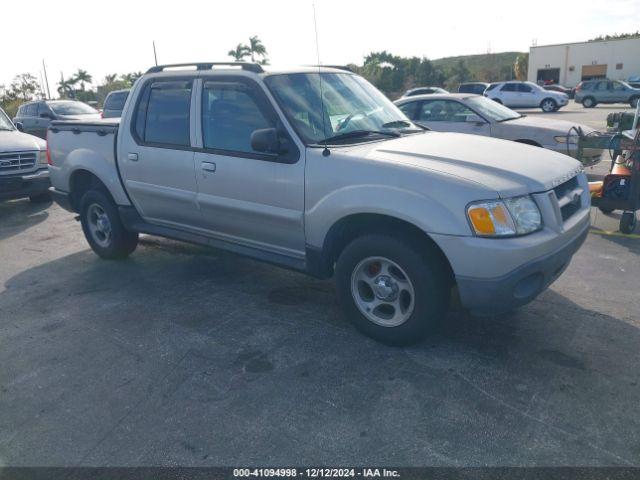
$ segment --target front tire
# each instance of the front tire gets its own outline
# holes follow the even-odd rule
[[[585,97],[582,101],[582,103],[583,107],[588,108],[594,108],[597,104],[597,103],[593,97]]]
[[[550,113],[556,111],[558,108],[556,101],[550,98],[546,98],[548,99],[545,99],[541,102],[540,107],[544,113]]]
[[[88,242],[95,253],[104,259],[124,259],[136,249],[138,242],[138,234],[125,229],[122,223],[115,203],[108,194],[100,190],[90,190],[84,194],[81,200],[80,218],[83,231]]]
[[[405,239],[400,239],[380,234],[368,234],[353,240],[342,252],[336,264],[336,283],[338,297],[346,315],[360,331],[380,342],[391,345],[409,345],[419,342],[427,336],[439,319],[446,314],[451,284],[445,262],[435,248]]]

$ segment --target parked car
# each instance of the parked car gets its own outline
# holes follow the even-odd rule
[[[549,91],[553,91],[566,94],[569,98],[569,99],[573,99],[575,94],[575,89],[569,88],[559,84],[547,84],[549,85],[545,85],[541,86],[546,90]]]
[[[510,108],[530,108],[539,107],[545,112],[551,112],[556,111],[568,104],[568,97],[566,94],[545,90],[534,83],[530,82],[509,81],[507,82],[498,82],[490,85],[484,93],[485,96]]]
[[[19,130],[42,138],[46,138],[46,132],[49,125],[52,120],[63,120],[84,119],[88,120],[100,118],[99,112],[85,103],[73,100],[40,100],[38,101],[28,102],[20,106],[13,122]]]
[[[445,89],[438,87],[430,86],[432,87],[421,87],[415,88],[408,90],[403,94],[401,98],[409,97],[419,95],[439,93],[449,93]]]
[[[616,80],[592,80],[580,82],[576,88],[575,102],[580,103],[586,108],[593,108],[599,103],[609,104],[618,103],[629,103],[631,107],[635,108],[640,97],[640,88],[634,88],[624,81]]]
[[[121,116],[123,108],[128,97],[130,89],[124,89],[122,90],[116,90],[109,93],[105,99],[102,114],[102,118],[116,118]]]
[[[489,83],[479,82],[468,82],[466,83],[461,83],[458,88],[458,93],[468,93],[473,94],[482,95],[486,89],[489,85]]]
[[[14,125],[2,109],[0,109],[0,200],[27,197],[34,202],[50,201],[48,189],[50,185],[49,178],[46,151],[46,144],[42,139],[18,131]]]
[[[510,140],[549,149],[575,157],[577,156],[577,127],[585,134],[595,131],[591,127],[567,121],[544,118],[525,116],[483,96],[459,94],[420,96],[402,99],[393,102],[414,122],[435,131],[466,133]],[[583,150],[583,162],[585,166],[594,165],[600,161],[603,150],[599,149]],[[537,161],[534,157],[530,161]]]
[[[453,290],[459,294],[463,306],[478,314],[492,314],[528,303],[560,275],[586,237],[589,226],[590,201],[587,180],[580,163],[553,151],[480,136],[428,131],[414,124],[378,90],[357,74],[325,67],[280,70],[252,63],[226,68],[220,64],[194,64],[196,70],[166,70],[167,66],[152,67],[133,87],[120,120],[53,122],[49,132],[50,171],[55,201],[78,214],[88,243],[99,256],[109,259],[126,257],[135,250],[140,232],[221,248],[323,278],[335,277],[338,297],[348,317],[366,334],[390,344],[411,344],[423,338],[443,316]]]

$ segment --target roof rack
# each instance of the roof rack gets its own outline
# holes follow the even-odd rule
[[[146,73],[152,73],[161,72],[168,68],[183,67],[189,67],[191,66],[196,67],[196,70],[209,70],[216,66],[233,66],[240,67],[244,70],[256,73],[263,73],[264,71],[261,65],[256,63],[242,62],[206,62],[204,63],[183,63],[175,64],[157,65],[148,69]]]

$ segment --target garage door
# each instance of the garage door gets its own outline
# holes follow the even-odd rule
[[[606,78],[607,70],[607,64],[603,65],[586,65],[582,66],[582,80],[588,80],[598,78]]]

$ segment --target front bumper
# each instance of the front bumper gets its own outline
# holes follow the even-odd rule
[[[522,265],[506,274],[496,278],[483,278],[460,276],[455,276],[462,305],[474,314],[481,315],[491,315],[505,312],[526,304],[534,299],[561,275],[568,266],[572,257],[584,242],[588,234],[589,222],[579,228],[567,243],[547,254]]]
[[[12,175],[0,176],[0,199],[4,200],[8,199],[19,198],[37,195],[47,192],[50,185],[49,174],[48,169],[44,168],[28,174]]]

